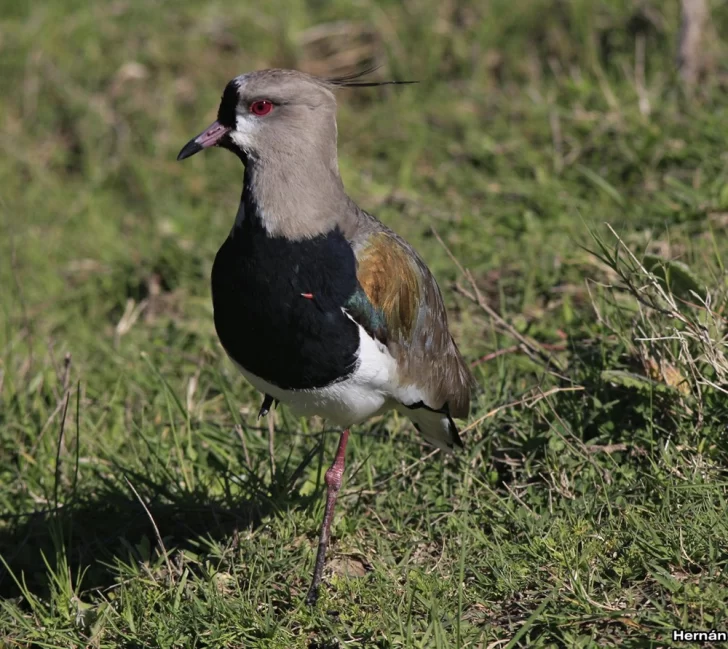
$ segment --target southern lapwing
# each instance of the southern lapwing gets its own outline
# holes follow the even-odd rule
[[[323,79],[292,70],[272,69],[240,75],[226,85],[215,122],[181,149],[178,161],[214,145],[235,153],[245,165],[243,193],[233,228],[217,254],[211,274],[215,329],[226,352],[249,382],[266,396],[260,414],[265,414],[274,400],[286,404],[299,416],[317,415],[343,428],[333,464],[326,473],[327,497],[314,573],[306,601],[312,605],[317,598],[337,495],[341,485],[349,428],[391,408],[407,416],[427,441],[444,450],[463,445],[452,417],[467,417],[473,378],[448,329],[447,317],[439,287],[423,260],[407,242],[347,197],[337,165],[336,88],[379,84],[347,79]]]

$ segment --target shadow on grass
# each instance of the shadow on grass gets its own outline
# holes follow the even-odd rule
[[[306,507],[321,494],[302,496],[296,488],[296,482],[318,453],[321,445],[315,445],[294,468],[286,466],[275,472],[272,482],[251,471],[235,475],[227,471],[217,471],[219,482],[213,491],[209,484],[201,484],[193,489],[186,489],[171,481],[169,474],[148,475],[119,466],[114,467],[110,477],[103,477],[92,495],[78,494],[68,503],[52,509],[0,516],[0,598],[19,597],[22,592],[16,580],[20,580],[24,589],[37,596],[47,597],[53,587],[53,576],[67,570],[75,583],[82,578],[81,590],[104,589],[120,582],[118,563],[156,562],[159,548],[157,529],[172,560],[175,549],[196,551],[220,540],[225,548],[234,547],[238,531],[256,529],[266,517],[297,507]]]

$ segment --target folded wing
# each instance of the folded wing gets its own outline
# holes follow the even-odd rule
[[[358,323],[388,348],[398,365],[398,382],[395,397],[401,406],[400,410],[409,416],[427,439],[438,446],[450,447],[461,442],[451,417],[465,418],[468,414],[473,378],[449,331],[446,312],[439,287],[425,264],[408,244],[394,233],[383,228],[370,234],[355,247],[359,288],[347,305],[347,310]]]

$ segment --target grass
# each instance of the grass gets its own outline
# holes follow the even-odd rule
[[[728,630],[725,320],[728,188],[725,47],[710,33],[706,78],[689,97],[678,88],[673,67],[678,3],[517,0],[489,2],[206,2],[17,3],[3,0],[0,23],[0,219],[0,306],[0,647],[308,647],[515,647],[670,646],[672,628]],[[352,436],[321,603],[313,610],[303,604],[322,513],[322,476],[337,442],[320,421],[295,420],[283,407],[274,412],[275,434],[256,418],[260,398],[225,359],[213,332],[208,280],[213,256],[226,235],[240,198],[241,169],[232,156],[217,151],[177,165],[176,151],[211,120],[225,81],[243,71],[273,65],[334,71],[383,62],[385,75],[423,80],[417,86],[341,92],[339,134],[342,175],[352,197],[410,240],[431,265],[446,295],[453,330],[482,387],[465,430],[466,450],[453,459],[432,455],[407,422],[393,415],[370,421]],[[715,2],[713,32],[726,33],[728,9]]]

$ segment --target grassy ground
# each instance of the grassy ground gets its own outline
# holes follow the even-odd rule
[[[677,89],[673,69],[678,3],[415,0],[251,3],[216,0],[21,3],[0,3],[0,306],[0,647],[361,647],[666,646],[673,628],[728,630],[726,425],[724,319],[728,241],[728,84],[723,46],[709,33],[707,76],[690,99]],[[297,421],[283,408],[274,413],[275,436],[255,417],[260,400],[223,355],[213,332],[208,280],[212,261],[230,226],[240,193],[241,167],[231,155],[216,151],[178,165],[176,151],[211,120],[225,81],[240,72],[276,64],[332,73],[379,60],[393,77],[422,79],[418,86],[341,92],[339,129],[342,174],[352,197],[413,242],[434,270],[446,295],[455,334],[483,386],[464,433],[467,449],[453,459],[432,455],[405,421],[389,415],[361,427],[350,443],[347,477],[337,516],[323,597],[314,611],[303,605],[322,508],[321,477],[337,441],[319,421]],[[713,30],[726,34],[728,9],[714,2]],[[353,21],[344,36],[336,36],[339,20]]]

